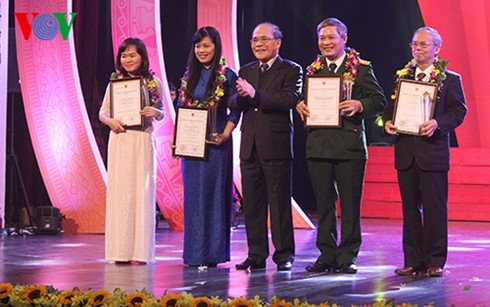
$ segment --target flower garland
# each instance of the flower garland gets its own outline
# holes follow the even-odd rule
[[[215,89],[212,95],[211,95],[202,101],[192,99],[187,92],[187,88],[189,73],[189,69],[187,68],[181,81],[181,86],[179,90],[180,99],[182,104],[186,106],[192,106],[202,108],[208,108],[218,104],[225,93],[224,89],[224,85],[227,80],[225,74],[227,66],[225,58],[221,58],[218,67],[216,71],[216,75],[214,83],[215,85]]]
[[[206,307],[328,307],[341,306],[335,304],[325,303],[318,305],[310,304],[303,299],[296,298],[291,302],[287,301],[276,296],[272,297],[269,302],[263,300],[258,296],[248,300],[241,297],[231,297],[225,300],[220,299],[218,296],[209,297],[203,296],[199,297],[195,297],[190,293],[183,292],[179,294],[165,292],[160,298],[155,296],[144,289],[140,291],[135,291],[129,294],[118,288],[111,293],[106,290],[82,290],[75,288],[72,290],[59,290],[51,286],[41,285],[13,285],[9,283],[0,284],[0,306],[62,306],[64,307],[75,306],[79,307],[84,306],[99,307],[106,306],[121,306],[134,307],[138,306],[157,307],[189,307],[193,306]],[[383,299],[377,299],[376,303],[360,305],[352,305],[352,307],[358,306],[368,307],[377,307],[394,306],[415,307],[418,305],[405,303],[395,305],[394,299],[386,301]]]
[[[148,75],[144,77],[148,91],[149,96],[152,104],[150,105],[156,105],[158,104],[160,100],[160,96],[158,92],[157,82],[156,82],[154,77],[155,73],[154,71],[150,69]],[[118,70],[117,70],[111,74],[110,79],[110,80],[114,80],[121,79],[125,78],[123,74]]]
[[[443,86],[443,82],[447,77],[445,72],[448,65],[450,61],[442,60],[438,55],[433,62],[434,68],[430,75],[429,82],[438,84],[439,88],[438,92],[440,92]],[[396,72],[397,77],[396,78],[395,85],[391,99],[395,100],[397,93],[398,85],[401,79],[415,79],[415,72],[417,67],[417,63],[415,59],[411,59],[405,66],[404,68]]]
[[[351,80],[353,85],[358,74],[358,67],[360,63],[359,57],[359,53],[355,49],[351,48],[346,48],[347,59],[346,62],[346,69],[343,74],[344,80]],[[324,69],[326,65],[326,57],[321,54],[317,56],[314,62],[307,67],[307,75],[312,75]]]

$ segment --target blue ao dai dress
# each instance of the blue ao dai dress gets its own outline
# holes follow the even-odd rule
[[[232,196],[232,145],[231,138],[219,146],[208,144],[208,155],[206,160],[182,159],[182,169],[184,188],[184,247],[183,256],[184,264],[191,265],[197,265],[211,263],[222,263],[230,260],[230,231]],[[237,77],[234,71],[227,68],[225,75],[227,80],[224,87],[225,94],[220,101],[217,114],[217,132],[222,133],[228,121],[237,124],[241,115],[235,111],[228,114],[227,99],[234,88]],[[203,68],[199,82],[194,92],[193,99],[203,101],[208,81],[211,76],[212,70]]]

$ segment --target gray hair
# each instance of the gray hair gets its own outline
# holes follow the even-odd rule
[[[336,18],[331,17],[322,21],[317,27],[317,34],[323,28],[327,26],[335,26],[337,30],[337,31],[342,38],[346,37],[348,33],[348,30],[345,24]]]
[[[281,39],[282,41],[283,35],[279,27],[276,25],[270,22],[263,22],[256,26],[256,28],[261,25],[266,25],[271,28],[273,33],[272,34],[275,39]]]
[[[437,47],[441,46],[443,41],[441,36],[436,29],[429,27],[421,27],[415,31],[414,34],[414,35],[422,31],[424,31],[429,33],[432,35],[435,46]]]

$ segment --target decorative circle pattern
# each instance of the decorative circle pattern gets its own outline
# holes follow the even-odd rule
[[[58,34],[59,30],[59,25],[57,19],[53,15],[47,14],[41,14],[35,18],[32,25],[32,29],[35,36],[41,40],[50,40],[54,38]]]

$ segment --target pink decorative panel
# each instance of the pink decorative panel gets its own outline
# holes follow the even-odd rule
[[[460,0],[419,0],[419,5],[425,24],[438,30],[444,40],[441,51],[441,57],[450,61],[448,69],[461,73],[468,109],[465,120],[461,126],[456,129],[459,146],[463,148],[470,148],[475,147],[490,148],[490,131],[487,124],[490,113],[488,86],[490,79],[488,72],[490,65],[490,2],[483,0],[464,1]]]
[[[238,55],[237,39],[236,20],[237,0],[198,0],[198,28],[205,26],[212,26],[218,29],[222,40],[223,50],[223,56],[227,59],[229,66],[234,68],[237,72],[240,66]],[[240,130],[238,126],[233,132],[234,144],[233,155],[234,153],[234,183],[241,192],[241,178],[239,164],[239,158]],[[291,200],[293,211],[293,223],[295,228],[316,228],[295,201],[293,198]]]
[[[19,71],[27,121],[36,157],[50,198],[54,206],[59,208],[66,218],[62,223],[66,232],[90,233],[100,233],[104,231],[105,215],[106,173],[89,122],[79,82],[72,36],[71,31],[67,40],[63,39],[57,20],[52,12],[71,12],[71,1],[59,0],[16,0],[15,5],[15,13],[25,13],[27,23],[21,24],[16,20],[16,37]],[[70,24],[71,16],[66,15],[67,23]],[[30,34],[27,38],[26,31]]]
[[[137,37],[143,40],[148,50],[151,68],[155,71],[156,75],[162,82],[164,89],[164,106],[167,115],[163,121],[155,125],[155,133],[157,157],[157,201],[162,212],[171,228],[175,230],[183,230],[183,188],[181,172],[181,163],[179,159],[172,159],[170,146],[173,142],[174,122],[174,113],[169,91],[165,70],[161,37],[159,0],[150,1],[140,0],[112,0],[112,27],[114,54],[117,55],[117,50],[121,42],[128,37]]]
[[[240,66],[238,52],[236,22],[237,0],[198,0],[197,19],[198,28],[205,26],[212,26],[219,30],[222,41],[222,49],[223,55],[227,60],[229,66],[238,71]]]

